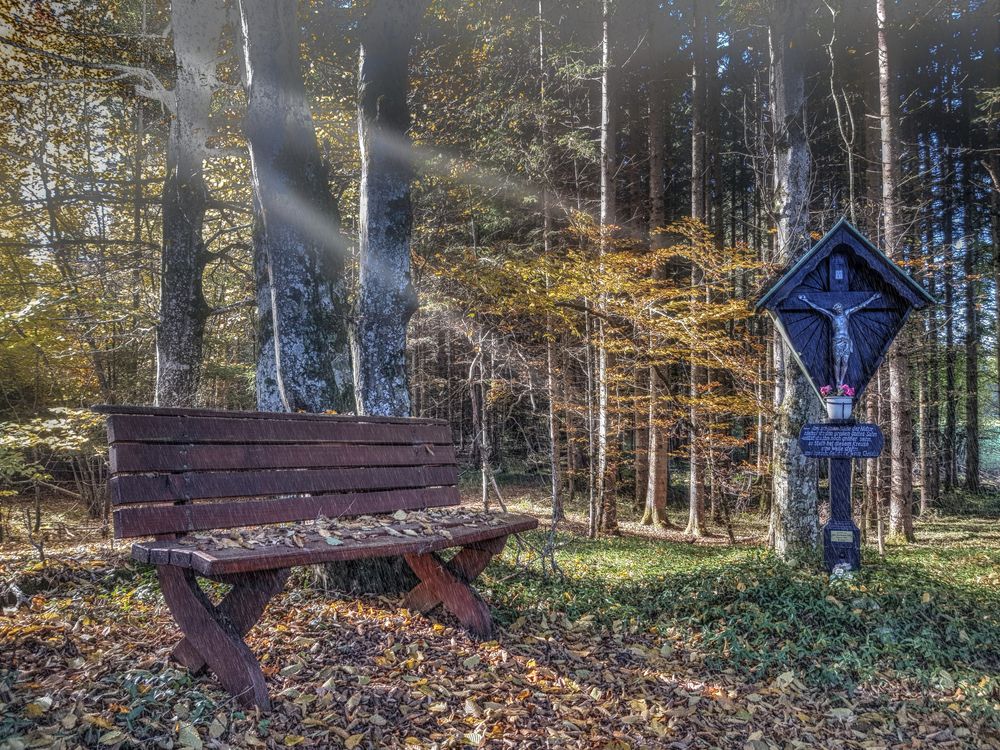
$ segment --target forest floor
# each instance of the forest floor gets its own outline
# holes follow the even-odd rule
[[[761,549],[761,523],[740,524],[734,546],[723,532],[695,544],[678,533],[623,523],[623,536],[590,540],[579,533],[585,519],[573,513],[558,539],[562,577],[542,578],[537,566],[521,566],[515,544],[483,574],[479,588],[493,606],[499,626],[496,640],[477,644],[440,611],[427,617],[400,610],[398,596],[336,597],[307,585],[308,571],[299,571],[248,637],[267,674],[276,709],[268,716],[238,710],[210,675],[194,678],[165,659],[178,636],[150,569],[128,562],[126,545],[65,535],[74,522],[67,510],[64,529],[55,523],[45,568],[25,542],[0,547],[0,585],[15,579],[31,600],[0,614],[0,749],[95,747],[105,748],[458,747],[564,748],[1000,748],[1000,528],[995,517],[937,516],[917,523],[917,544],[864,551],[865,568],[852,583],[830,583],[823,573],[785,567]],[[511,510],[545,513],[542,492],[509,490]]]

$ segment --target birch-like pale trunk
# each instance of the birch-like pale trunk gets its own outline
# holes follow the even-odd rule
[[[804,46],[803,30],[806,24],[801,4],[795,0],[781,0],[775,4],[769,27],[771,105],[774,134],[774,213],[776,221],[776,259],[780,265],[790,263],[808,246],[807,230],[811,160],[807,137]],[[792,561],[808,558],[817,552],[819,541],[817,482],[817,462],[802,455],[797,441],[802,424],[818,418],[818,401],[805,375],[780,337],[775,337],[774,366],[784,387],[776,390],[776,413],[773,443],[773,492],[771,532],[776,553],[785,560]]]
[[[412,211],[410,194],[411,168],[407,95],[409,84],[408,59],[415,31],[427,3],[414,0],[375,0],[368,9],[362,25],[358,93],[358,123],[361,160],[359,262],[358,289],[352,317],[351,343],[354,365],[355,396],[359,413],[382,415],[410,415],[410,398],[406,358],[407,326],[419,303],[411,281],[410,246]]]
[[[938,498],[938,415],[936,406],[938,395],[938,367],[936,310],[932,307],[924,317],[924,354],[920,379],[920,392],[918,421],[920,425],[919,441],[921,485],[920,494],[920,515],[924,518]],[[936,291],[936,275],[935,237],[933,211],[926,211],[924,218],[924,244],[926,254],[924,271],[928,293],[934,298]],[[921,172],[930,173],[930,160],[929,145],[925,144],[921,159]]]
[[[990,178],[990,233],[992,249],[994,286],[995,325],[994,332],[997,343],[996,350],[996,366],[998,375],[997,390],[997,405],[1000,412],[1000,138],[995,127],[991,134],[991,154],[984,163]]]
[[[560,430],[557,413],[557,402],[556,341],[551,316],[547,314],[545,335],[546,343],[546,379],[548,394],[547,416],[550,454],[550,485],[552,516],[554,521],[562,520],[564,516],[560,459],[561,451]],[[547,89],[549,74],[545,56],[545,23],[542,0],[538,0],[538,35],[539,99],[541,112],[539,128],[543,165],[542,183],[543,253],[545,262],[549,261],[551,253],[552,216],[551,199],[548,188],[548,159],[547,154],[548,136]],[[549,277],[546,271],[545,282],[549,287]]]
[[[255,216],[254,249],[258,312],[257,404],[262,411],[352,412],[354,401],[348,333],[348,306],[345,273],[346,245],[340,232],[337,206],[329,188],[327,171],[321,157],[300,67],[300,32],[296,14],[278,0],[240,0],[242,39],[248,101],[245,129],[250,149]]]
[[[707,221],[705,175],[706,160],[705,149],[705,131],[706,87],[704,15],[697,0],[692,1],[692,22],[693,46],[691,85],[692,100],[691,133],[691,217],[703,223]],[[703,452],[700,443],[703,426],[701,413],[697,405],[701,385],[705,380],[705,368],[697,362],[698,353],[692,351],[688,388],[690,404],[689,413],[690,424],[689,443],[689,518],[685,533],[694,536],[702,536],[705,531],[704,519],[705,509],[705,468]],[[702,298],[699,289],[702,279],[697,263],[691,262],[691,300],[692,314]]]
[[[913,432],[908,353],[912,347],[912,338],[905,329],[889,350],[889,375],[891,439],[891,479],[889,525],[889,535],[913,541],[912,510]],[[877,41],[881,137],[882,195],[882,213],[884,246],[890,258],[900,261],[902,253],[898,196],[896,123],[891,90],[891,76],[887,35],[886,0],[876,0]]]
[[[597,421],[597,470],[599,514],[598,529],[605,532],[617,532],[617,467],[611,442],[615,439],[614,418],[609,412],[609,355],[604,342],[605,332],[603,319],[598,318],[597,384],[598,388]],[[616,222],[615,179],[616,149],[612,97],[611,58],[609,30],[612,0],[602,0],[602,54],[600,152],[600,256],[608,253],[611,228]]]
[[[159,320],[156,331],[156,378],[154,403],[159,406],[190,406],[196,403],[202,366],[204,333],[210,310],[203,293],[203,276],[207,255],[203,239],[203,223],[209,196],[204,174],[212,95],[217,86],[216,73],[220,40],[226,20],[225,8],[221,0],[174,0],[171,4],[171,25],[177,74],[174,92],[174,111],[167,143],[167,171],[162,194],[162,242]]]

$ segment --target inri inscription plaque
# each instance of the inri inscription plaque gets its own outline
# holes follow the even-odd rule
[[[821,423],[810,423],[803,426],[799,438],[800,448],[805,456],[821,458],[874,458],[880,455],[884,441],[883,434],[877,425],[865,423],[844,425]]]

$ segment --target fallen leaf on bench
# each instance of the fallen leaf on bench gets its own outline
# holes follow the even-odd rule
[[[326,543],[331,546],[336,546],[341,545],[344,543],[341,539],[331,536],[324,537]]]
[[[399,521],[403,521],[407,520],[409,516],[407,512],[403,510],[398,510],[391,515],[395,520]]]

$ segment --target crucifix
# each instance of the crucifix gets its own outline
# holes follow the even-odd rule
[[[853,408],[910,313],[934,303],[933,297],[843,218],[829,232],[793,264],[764,293],[756,305],[770,312],[776,327],[827,408],[827,421],[801,425],[798,444],[804,456],[829,460],[830,519],[823,529],[824,562],[829,571],[860,568],[860,532],[851,517],[852,459],[878,457],[883,445],[883,435],[876,424],[858,423],[852,416]]]
[[[866,307],[881,297],[880,293],[874,293],[868,299],[861,303],[845,310],[842,303],[837,302],[828,310],[816,304],[805,295],[799,295],[798,299],[806,303],[815,310],[829,318],[832,324],[832,331],[831,350],[835,371],[834,383],[838,385],[846,383],[847,371],[850,357],[854,350],[853,341],[850,334],[849,319],[853,313]]]
[[[828,348],[821,359],[828,359],[830,366],[831,385],[851,384],[860,393],[865,385],[859,367],[851,368],[851,359],[856,350],[856,335],[852,333],[851,316],[861,313],[870,316],[869,322],[878,326],[884,313],[894,310],[895,303],[880,292],[869,290],[851,291],[851,274],[846,256],[842,253],[836,252],[830,256],[824,279],[826,290],[800,290],[805,292],[786,298],[781,309],[791,313],[819,313],[830,322],[831,330],[829,338],[822,342],[812,339],[807,345],[813,347],[826,343]]]

